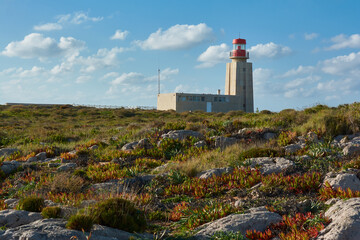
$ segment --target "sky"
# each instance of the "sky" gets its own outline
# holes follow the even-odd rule
[[[97,1],[91,0],[63,1],[33,0],[0,0],[0,105],[9,102],[105,105],[120,106],[145,106],[156,107],[158,84],[158,67],[161,73],[161,93],[182,92],[216,94],[219,88],[224,93],[226,65],[234,38],[245,38],[250,56],[249,62],[253,62],[254,100],[254,109],[277,111],[288,108],[301,109],[319,104],[333,106],[360,101],[360,0],[252,0],[223,1],[213,0],[151,0],[135,0],[129,1],[115,0]]]

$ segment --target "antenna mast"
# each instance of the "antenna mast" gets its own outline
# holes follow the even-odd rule
[[[158,94],[160,94],[160,68],[158,68]]]

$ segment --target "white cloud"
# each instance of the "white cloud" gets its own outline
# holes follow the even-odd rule
[[[128,73],[124,73],[111,82],[112,85],[117,85],[122,84],[126,85],[135,84],[139,83],[144,82],[145,78],[145,77],[143,74],[135,72],[132,72]]]
[[[192,87],[191,87],[187,85],[179,84],[181,85],[176,86],[174,90],[175,93],[180,93],[193,91]]]
[[[198,68],[205,68],[212,67],[217,64],[223,62],[227,61],[229,59],[229,55],[230,47],[228,46],[224,43],[223,43],[219,45],[214,45],[207,48],[207,50],[200,55],[197,60],[197,61],[202,62],[201,64],[196,66]]]
[[[34,30],[39,31],[46,31],[61,30],[63,27],[63,25],[70,24],[74,24],[78,25],[85,22],[97,22],[103,20],[103,17],[90,17],[89,18],[88,13],[81,12],[77,12],[70,14],[60,15],[56,17],[57,21],[56,23],[52,22],[34,26]]]
[[[59,57],[63,56],[67,57],[78,54],[80,50],[84,48],[85,44],[84,42],[71,37],[61,37],[59,42],[49,37],[45,37],[41,34],[37,33],[32,33],[24,37],[23,41],[15,41],[8,44],[2,52],[1,54],[9,57],[32,58],[36,58],[45,59],[51,57]]]
[[[304,36],[305,40],[311,40],[315,39],[320,35],[317,33],[305,33]]]
[[[295,88],[302,87],[310,86],[311,84],[316,82],[320,80],[320,77],[318,76],[309,76],[307,77],[294,79],[294,80],[288,82],[284,85],[284,89],[286,89],[286,90]]]
[[[169,80],[171,75],[177,75],[179,73],[179,69],[176,69],[166,68],[160,71],[160,80],[162,81]],[[147,77],[147,80],[152,81],[157,81],[158,79],[158,75],[154,75],[150,77]]]
[[[126,38],[129,33],[129,32],[125,30],[126,31],[116,30],[115,34],[109,39],[114,40],[124,40]]]
[[[359,76],[360,74],[360,52],[355,53],[353,52],[348,55],[340,56],[339,56],[326,60],[321,63],[323,72],[334,75],[348,75]]]
[[[284,56],[288,55],[292,53],[292,51],[289,47],[276,44],[272,42],[264,44],[257,44],[256,46],[252,46],[249,50],[250,54],[250,57],[257,59],[262,58],[275,58]]]
[[[160,28],[155,32],[151,34],[146,40],[142,41],[135,41],[135,45],[136,44],[145,50],[173,50],[190,48],[205,41],[210,41],[213,37],[213,30],[204,23],[201,23],[197,25],[181,25],[177,24],[164,31]]]
[[[114,72],[106,75],[107,80],[111,76],[116,76],[115,80],[110,81],[110,87],[107,92],[107,94],[112,95],[118,94],[119,92],[124,93],[133,92],[142,93],[138,95],[143,95],[143,91],[146,85],[148,89],[152,89],[151,92],[154,92],[153,89],[157,89],[157,81],[158,77],[157,75],[149,76],[145,76],[144,74],[136,72],[124,73],[120,75]],[[171,80],[171,76],[179,74],[179,70],[177,69],[165,68],[161,73],[161,82]]]
[[[100,79],[104,79],[103,80],[110,78],[114,78],[120,75],[118,74],[120,73],[114,72],[110,72],[106,74]]]
[[[58,23],[45,23],[47,24],[38,25],[34,26],[34,30],[39,31],[46,31],[61,30],[63,26]]]
[[[41,75],[46,74],[46,70],[42,67],[34,66],[30,69],[23,69],[22,67],[16,68],[12,68],[6,69],[1,72],[0,71],[0,76],[5,76],[8,78],[18,78],[16,79],[30,78],[37,77]]]
[[[336,50],[346,48],[360,48],[360,34],[354,34],[350,36],[349,37],[343,34],[341,34],[332,38],[331,40],[334,44],[326,49],[327,50]]]
[[[78,77],[77,78],[75,82],[79,84],[87,82],[91,79],[91,76],[86,75],[82,75]]]
[[[292,69],[288,71],[282,75],[280,76],[283,77],[290,77],[299,75],[312,73],[314,71],[315,67],[311,66],[304,66],[300,65],[297,69]]]
[[[276,82],[272,81],[273,75],[273,73],[271,69],[261,68],[256,68],[253,72],[253,77],[254,91],[256,95],[257,95],[270,92],[278,92],[279,87],[278,89]]]
[[[88,58],[80,57],[74,61],[81,65],[82,65],[82,67],[81,71],[86,72],[92,72],[98,69],[101,69],[109,67],[114,66],[118,63],[117,58],[118,54],[128,50],[129,49],[123,48],[113,47],[115,48],[113,48],[109,50],[104,48],[105,49],[99,49],[97,53],[94,55],[87,57]]]
[[[103,17],[90,17],[89,18],[88,13],[80,12],[75,12],[75,13],[63,15],[60,15],[56,18],[58,18],[58,23],[63,23],[61,24],[68,23],[75,24],[79,24],[90,21],[93,22],[97,22],[103,20]]]
[[[318,83],[316,88],[320,91],[331,94],[327,96],[330,97],[334,96],[334,94],[336,94],[335,96],[343,96],[358,95],[360,92],[360,83],[357,78],[352,78],[348,77],[350,78],[331,80],[326,82],[322,82]]]
[[[51,73],[55,75],[61,74],[69,72],[74,71],[76,67],[80,67],[79,71],[82,73],[90,73],[100,69],[104,69],[116,66],[118,63],[117,55],[121,53],[130,49],[125,48],[121,48],[115,47],[111,49],[99,49],[96,54],[87,57],[79,56],[75,55],[67,58],[64,62],[55,66],[51,69]]]
[[[158,75],[154,75],[149,77],[147,77],[141,73],[133,72],[129,72],[131,73],[124,73],[112,81],[111,80],[111,84],[116,85],[123,84],[121,85],[135,84],[139,84],[152,82],[156,82],[158,79]],[[179,69],[175,69],[167,68],[160,72],[160,76],[161,80],[162,81],[170,79],[170,76],[179,74]],[[111,73],[111,75],[116,75],[115,73]]]

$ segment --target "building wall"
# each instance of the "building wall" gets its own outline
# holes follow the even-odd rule
[[[222,95],[210,94],[202,94],[180,93],[174,93],[170,94],[162,94],[158,95],[158,110],[176,110],[176,112],[194,111],[198,110],[206,112],[207,110],[207,104],[211,102],[211,112],[226,112],[234,110],[243,110],[242,106],[239,104],[240,100],[239,96]],[[161,103],[166,102],[166,105]]]
[[[157,110],[176,110],[176,93],[168,93],[164,94],[158,94],[157,103]]]

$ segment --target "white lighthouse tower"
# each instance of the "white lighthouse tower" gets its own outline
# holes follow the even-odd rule
[[[225,95],[232,95],[239,96],[240,103],[240,109],[246,112],[254,112],[253,95],[253,86],[252,67],[252,63],[246,61],[249,59],[249,52],[246,51],[246,39],[237,38],[233,40],[233,49],[230,53],[230,59],[232,59],[232,63],[227,63],[226,68],[225,93]]]

